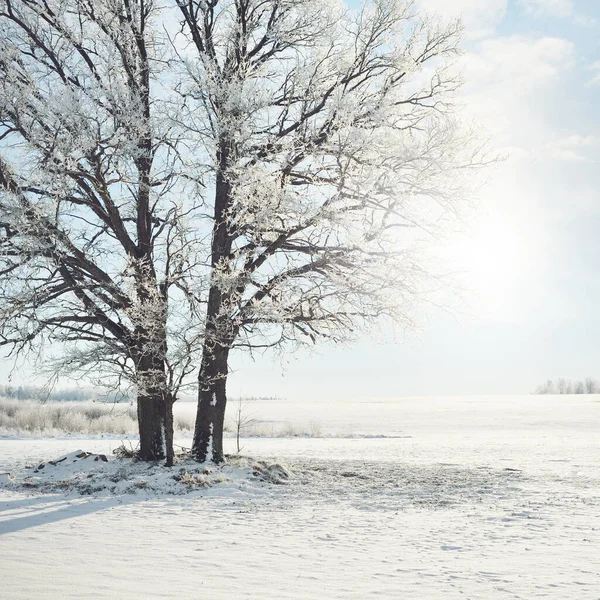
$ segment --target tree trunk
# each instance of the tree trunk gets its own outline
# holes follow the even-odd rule
[[[223,432],[225,412],[227,399],[226,395],[227,367],[229,348],[218,347],[211,349],[205,344],[199,378],[198,404],[192,452],[194,458],[200,462],[211,461],[217,464],[224,461],[223,444]]]
[[[137,403],[138,425],[139,429],[140,447],[138,455],[140,460],[149,461],[156,461],[164,459],[166,454],[165,419],[165,405],[163,394],[159,392],[152,394],[143,391],[138,394]]]
[[[217,464],[223,462],[223,430],[226,402],[226,382],[228,370],[227,364],[229,351],[237,333],[225,314],[230,311],[231,291],[225,290],[219,279],[229,271],[232,259],[231,252],[233,239],[230,220],[230,211],[232,204],[231,184],[227,175],[229,159],[233,146],[233,141],[224,137],[219,140],[217,159],[219,167],[216,174],[213,233],[211,248],[211,282],[207,306],[205,338],[201,365],[199,374],[198,403],[192,453],[195,459],[201,462],[211,460]]]
[[[138,403],[138,422],[140,441],[139,459],[147,461],[167,460],[167,466],[173,466],[173,399],[166,380],[164,355],[162,351],[165,345],[147,340],[142,345],[144,352],[138,360],[137,371]]]
[[[173,401],[170,394],[158,389],[151,394],[147,393],[138,393],[137,405],[138,423],[140,441],[139,460],[154,461],[166,459],[166,466],[173,466],[174,458],[173,439],[174,435],[173,426]]]
[[[173,408],[174,400],[172,394],[168,392],[165,402],[165,415],[164,419],[165,435],[166,459],[166,466],[170,467],[173,466],[174,460],[174,454],[173,439],[174,435],[173,420]]]

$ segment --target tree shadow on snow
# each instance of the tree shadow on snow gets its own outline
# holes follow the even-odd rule
[[[61,521],[84,516],[113,507],[138,501],[137,499],[109,498],[91,498],[84,501],[62,497],[53,498],[43,497],[30,497],[17,500],[0,503],[0,536],[6,534],[13,533],[27,529]],[[6,512],[20,511],[13,516]],[[19,509],[27,509],[27,514],[23,515],[23,511]],[[40,504],[44,505],[32,507]]]

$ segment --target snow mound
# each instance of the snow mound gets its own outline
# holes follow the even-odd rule
[[[20,470],[0,474],[0,489],[33,490],[45,493],[57,492],[84,495],[121,495],[145,493],[151,495],[175,494],[181,495],[218,486],[222,488],[240,490],[256,489],[265,484],[286,484],[293,474],[288,468],[280,464],[253,460],[247,457],[231,457],[222,465],[209,465],[197,463],[185,456],[180,456],[173,467],[166,467],[161,463],[150,463],[137,461],[133,458],[121,455],[116,457],[77,450],[54,459],[26,466]]]

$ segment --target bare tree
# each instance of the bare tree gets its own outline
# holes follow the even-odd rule
[[[551,379],[536,389],[535,394],[592,394],[597,393],[600,388],[596,380],[588,376],[584,381],[578,380],[569,380],[565,378],[559,378],[555,385]]]
[[[568,382],[565,378],[561,377],[557,379],[557,386],[558,394],[566,394],[568,390],[569,383]]]
[[[177,200],[174,188],[175,140],[166,118],[170,106],[159,98],[164,97],[159,22],[152,0],[0,0],[0,343],[16,353],[39,347],[44,339],[68,349],[59,362],[60,368],[84,370],[99,383],[109,375],[136,385],[141,458],[151,460],[165,457],[172,462],[172,405],[183,377],[192,367],[194,337],[190,328],[170,324],[181,347],[167,349],[167,320],[185,295],[172,295],[187,267],[186,210]]]
[[[599,392],[600,388],[597,381],[593,378],[591,377],[587,377],[584,382],[585,392],[585,393],[590,394],[595,394]]]
[[[422,301],[433,286],[441,285],[428,270],[419,245],[441,231],[465,199],[467,173],[484,162],[470,132],[458,124],[453,101],[460,82],[451,67],[458,50],[459,24],[442,25],[417,14],[410,0],[372,0],[357,10],[319,0],[176,0],[184,25],[173,41],[185,70],[179,90],[183,107],[182,120],[195,153],[189,164],[205,174],[206,191],[203,198],[212,235],[208,261],[210,267],[203,352],[199,374],[199,400],[193,447],[196,459],[221,461],[229,351],[236,347],[251,348],[344,339],[381,317],[390,317],[403,326],[411,326],[411,306]]]
[[[250,405],[250,401],[240,396],[235,407],[234,421],[234,425],[236,440],[236,450],[238,454],[242,451],[241,443],[241,437],[255,421],[249,411]]]
[[[198,365],[199,400],[192,454],[199,460],[221,461],[229,355],[233,348],[263,348],[346,339],[383,316],[410,328],[414,307],[444,283],[428,268],[422,246],[442,231],[464,202],[469,172],[484,162],[469,130],[460,125],[453,102],[461,81],[452,68],[461,27],[455,22],[445,26],[418,15],[409,0],[373,0],[357,10],[320,0],[174,0],[157,8],[151,0],[0,0],[0,343],[18,354],[50,341],[65,349],[55,367],[80,370],[97,379],[129,380],[137,389],[142,459],[172,458],[172,404],[187,375]]]

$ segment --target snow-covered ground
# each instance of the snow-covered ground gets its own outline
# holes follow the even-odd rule
[[[246,409],[262,428],[261,435],[299,432],[321,437],[244,437],[242,453],[255,459],[208,476],[214,485],[187,486],[184,493],[157,493],[145,485],[116,484],[115,490],[82,496],[70,490],[43,494],[39,489],[17,490],[0,474],[0,597],[4,599],[61,598],[370,599],[538,598],[596,600],[600,598],[600,396],[527,396],[515,397],[429,398],[338,403],[254,402]],[[0,439],[0,472],[38,478],[26,465],[34,466],[78,449],[110,455],[120,442],[119,438]],[[251,474],[258,460],[287,464],[293,473],[286,483],[277,486]],[[130,481],[157,481],[151,468]],[[225,449],[233,453],[235,440],[229,438]],[[193,412],[193,405],[181,405],[176,410]]]

